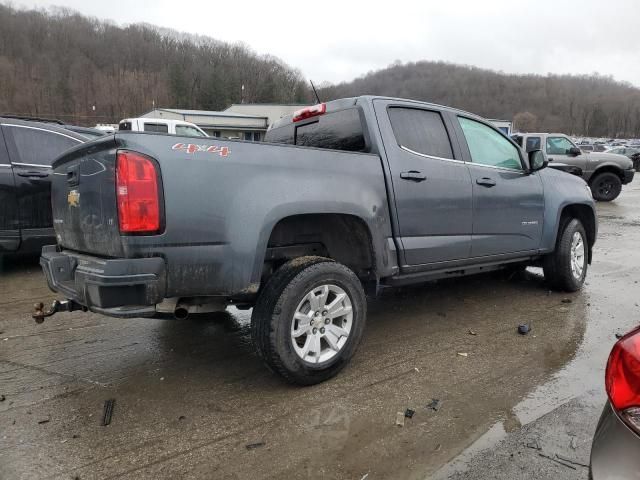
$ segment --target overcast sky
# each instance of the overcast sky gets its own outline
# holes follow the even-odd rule
[[[397,0],[357,2],[342,0],[305,1],[277,0],[266,1],[164,0],[13,0],[12,5],[31,7],[65,6],[94,17],[112,20],[119,24],[143,22],[231,42],[242,41],[259,53],[268,53],[279,57],[317,83],[324,81],[338,82],[352,79],[396,61],[439,60],[470,65],[513,73],[602,73],[640,86],[640,0],[509,0]]]

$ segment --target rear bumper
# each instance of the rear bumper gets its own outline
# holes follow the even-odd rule
[[[631,168],[633,169],[625,170],[623,172],[623,179],[622,184],[627,184],[632,182],[635,174],[635,169]]]
[[[590,469],[593,480],[616,479],[640,479],[640,437],[632,431],[618,416],[608,401],[603,411],[594,436],[591,453]]]
[[[56,246],[45,246],[42,251],[40,261],[50,289],[86,307],[92,311],[118,317],[129,317],[150,316],[155,314],[155,305],[164,299],[166,287],[165,262],[162,258],[106,259],[79,254],[75,252],[66,250],[58,251]]]

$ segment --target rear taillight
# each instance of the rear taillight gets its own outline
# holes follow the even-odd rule
[[[613,407],[629,426],[640,432],[640,329],[636,329],[626,335],[614,345],[608,361],[605,380],[607,393]]]
[[[312,106],[303,108],[294,112],[293,117],[293,122],[297,122],[305,119],[324,114],[326,111],[326,103],[322,103]]]
[[[160,205],[158,176],[154,162],[147,157],[137,153],[128,151],[117,151],[116,178],[116,188],[119,225],[121,233],[157,233],[160,229]]]

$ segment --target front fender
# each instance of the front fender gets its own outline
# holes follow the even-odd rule
[[[588,211],[593,220],[594,230],[593,234],[594,242],[597,235],[597,220],[595,204],[588,186],[585,181],[578,177],[561,172],[545,169],[542,176],[545,200],[543,235],[541,243],[541,253],[547,253],[553,251],[555,247],[563,211],[574,206]]]

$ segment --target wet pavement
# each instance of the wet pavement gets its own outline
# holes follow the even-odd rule
[[[249,312],[235,310],[205,319],[171,320],[136,319],[122,320],[78,312],[56,315],[38,326],[28,318],[34,300],[53,300],[35,260],[5,261],[0,279],[0,396],[0,478],[128,478],[303,479],[476,478],[587,478],[586,467],[566,468],[538,454],[559,454],[587,464],[591,435],[604,400],[603,370],[616,333],[640,324],[638,285],[640,278],[640,181],[635,182],[612,204],[599,204],[600,234],[584,291],[572,295],[548,292],[539,270],[530,269],[523,275],[492,274],[391,290],[369,304],[369,318],[364,340],[353,362],[336,378],[318,386],[303,388],[289,386],[264,368],[249,343]],[[111,425],[101,426],[104,401],[116,399]],[[401,427],[395,426],[396,414],[410,407],[417,413]],[[516,327],[525,322],[533,327],[527,336],[518,335]],[[434,398],[441,401],[438,411],[426,407]],[[535,440],[541,450],[525,446]]]

